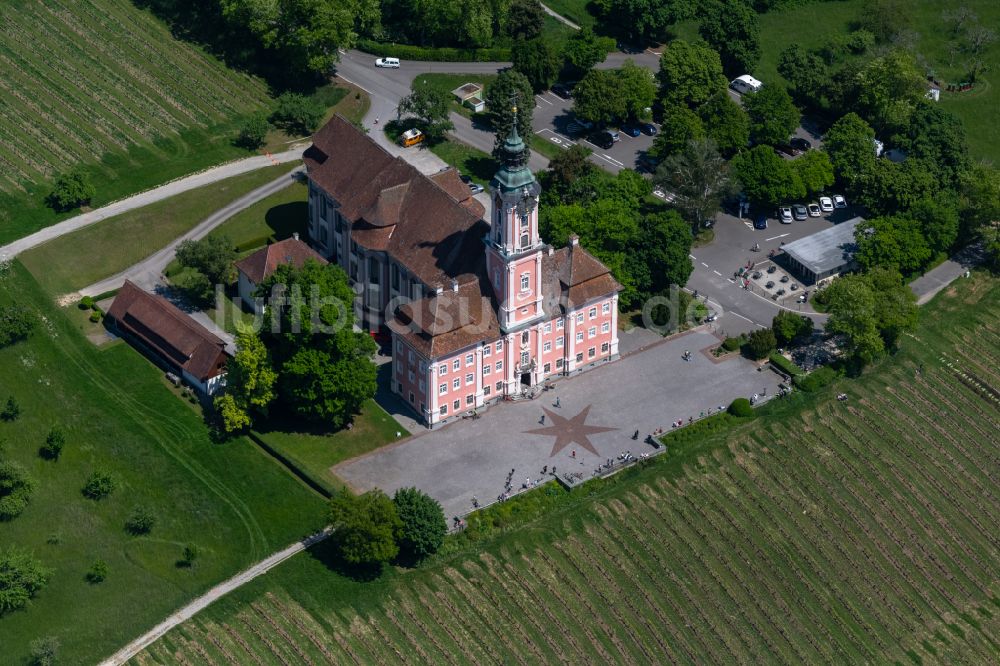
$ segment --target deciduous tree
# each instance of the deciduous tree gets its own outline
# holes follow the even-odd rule
[[[682,105],[673,105],[664,109],[660,129],[655,138],[648,154],[662,159],[686,149],[690,141],[705,138],[705,127],[699,115],[686,106]]]
[[[265,313],[265,332],[262,339],[272,357],[278,376],[279,397],[285,408],[301,417],[337,428],[344,426],[360,409],[362,403],[373,396],[376,388],[376,369],[371,360],[376,345],[367,333],[353,331],[353,292],[343,271],[338,267],[309,260],[300,269],[288,264],[281,264],[259,289],[260,294],[272,294],[274,285],[283,285],[271,299]]]
[[[410,560],[417,562],[437,551],[443,542],[447,529],[447,524],[441,505],[427,494],[411,487],[398,489],[392,499],[401,523],[399,538],[400,555]]]
[[[275,386],[278,378],[272,364],[271,356],[260,337],[250,327],[238,326],[236,337],[236,353],[227,364],[227,380],[226,393],[216,399],[215,404],[223,420],[224,427],[227,432],[235,432],[249,426],[252,421],[251,412],[266,417],[270,405],[276,396]]]
[[[381,490],[373,490],[357,497],[345,489],[334,495],[329,504],[329,521],[333,531],[331,538],[343,560],[353,565],[378,569],[396,557],[399,551],[397,541],[400,537],[403,525],[392,501]]]
[[[670,191],[676,196],[675,203],[685,216],[692,228],[692,235],[697,235],[703,222],[718,211],[723,198],[733,191],[733,184],[729,176],[728,166],[711,139],[690,140],[684,150],[667,158],[660,164],[653,180]]]
[[[551,87],[556,80],[561,64],[561,55],[549,41],[541,38],[527,40],[517,40],[511,48],[511,54],[514,70],[524,75],[530,83],[534,92],[540,92]]]
[[[896,216],[876,217],[855,228],[855,236],[857,247],[855,257],[859,265],[866,270],[877,267],[890,268],[905,274],[909,274],[920,270],[930,258],[932,254],[918,222],[910,217]]]
[[[830,186],[835,182],[833,167],[828,154],[822,151],[810,150],[792,162],[793,167],[803,186],[807,196],[815,196]]]
[[[397,115],[401,118],[405,115],[415,116],[420,122],[427,137],[433,140],[441,139],[447,131],[453,129],[454,125],[449,118],[451,96],[448,92],[427,86],[420,86],[411,92],[411,94],[401,99],[398,106]]]
[[[784,87],[777,85],[765,85],[759,92],[748,93],[743,96],[743,105],[749,118],[750,126],[750,137],[755,144],[777,145],[787,143],[790,136],[799,125],[801,116]]]
[[[776,155],[773,149],[764,145],[739,153],[731,162],[733,173],[742,185],[743,191],[751,202],[760,205],[774,205],[791,200],[799,199],[805,196],[805,189],[799,176],[790,162]]]
[[[802,338],[812,332],[813,328],[812,322],[808,317],[786,310],[782,310],[772,319],[772,327],[777,343],[783,346],[790,344],[794,341]]]
[[[539,0],[514,0],[510,5],[507,21],[507,33],[516,40],[533,40],[541,35],[545,18],[545,13]]]
[[[703,123],[708,137],[715,141],[720,153],[726,157],[730,157],[747,146],[749,140],[750,128],[749,118],[743,108],[726,93],[722,92],[715,95],[698,109],[698,113]]]
[[[874,142],[875,133],[872,127],[855,113],[849,113],[836,121],[827,132],[823,148],[829,155],[837,178],[847,186],[849,195],[854,196],[859,192],[865,179],[873,172],[876,159]]]
[[[25,552],[11,547],[0,553],[0,617],[11,611],[23,609],[30,601],[47,583],[53,574],[52,570],[45,567],[41,563]]]
[[[255,113],[245,120],[240,130],[237,140],[237,145],[251,150],[258,148],[263,145],[270,126],[267,116],[262,113]]]
[[[657,75],[660,86],[661,102],[666,106],[680,104],[696,107],[706,102],[714,95],[726,91],[727,83],[718,53],[703,43],[691,43],[681,40],[673,40],[664,48],[660,61],[660,69]]]
[[[264,47],[280,55],[289,67],[302,71],[326,73],[338,59],[338,48],[351,48],[356,38],[355,27],[369,25],[377,21],[379,5],[369,0],[343,0],[333,3],[326,0],[220,0],[224,15],[229,21],[246,28],[259,39]]]
[[[0,460],[0,521],[10,520],[20,515],[26,507],[36,483],[19,463],[8,460]]]
[[[615,43],[612,38],[596,36],[589,27],[584,26],[573,34],[567,41],[564,48],[564,53],[567,67],[578,76],[582,76],[597,64],[604,61],[610,51],[614,49]]]
[[[777,344],[775,333],[769,328],[755,329],[749,336],[746,345],[746,349],[752,359],[762,359],[766,357],[776,348]]]
[[[48,197],[48,204],[57,211],[66,211],[86,205],[96,196],[96,190],[87,171],[77,169],[61,175],[57,177],[52,191]]]
[[[269,118],[272,123],[289,134],[298,136],[309,135],[317,128],[323,117],[325,110],[318,101],[298,93],[287,92],[282,94],[277,98],[274,109]]]
[[[582,78],[573,91],[573,111],[576,116],[591,122],[601,124],[610,124],[622,118],[625,114],[624,99],[620,96],[619,81],[612,70],[592,69]]]
[[[699,31],[702,37],[721,54],[723,70],[732,77],[752,72],[760,57],[760,42],[758,17],[753,8],[744,0],[706,0],[701,7],[702,17]]]

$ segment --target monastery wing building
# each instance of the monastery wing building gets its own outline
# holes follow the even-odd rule
[[[538,202],[541,189],[527,165],[528,149],[514,128],[503,144],[503,164],[490,183],[491,210],[488,217],[453,168],[427,177],[399,157],[394,157],[346,120],[336,116],[316,134],[304,157],[309,180],[309,237],[314,250],[346,271],[359,295],[354,305],[359,323],[371,330],[390,330],[392,338],[392,389],[431,427],[555,378],[573,374],[618,357],[617,310],[619,286],[606,267],[570,237],[569,246],[558,250],[541,242],[538,229]]]

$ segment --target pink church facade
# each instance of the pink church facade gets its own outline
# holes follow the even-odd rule
[[[519,396],[557,378],[572,375],[618,358],[618,285],[607,268],[570,237],[568,246],[556,249],[540,241],[538,222],[539,185],[526,165],[527,148],[514,130],[504,143],[504,163],[490,184],[491,207],[486,216],[481,205],[468,197],[454,171],[426,177],[387,155],[369,139],[338,118],[320,131],[305,159],[310,179],[310,239],[318,251],[345,268],[360,296],[355,308],[364,327],[374,330],[386,327],[391,333],[391,387],[427,426],[435,426],[508,398]],[[347,144],[353,153],[366,153],[352,168],[336,151]]]

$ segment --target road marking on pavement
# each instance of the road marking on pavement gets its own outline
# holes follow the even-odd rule
[[[553,105],[553,103],[549,101],[540,95],[536,95],[535,97],[539,100],[546,103],[546,104]]]
[[[784,237],[790,235],[790,233],[785,233],[780,235],[765,239],[765,242],[767,242]]]
[[[690,254],[689,253],[689,257],[693,260],[697,260],[697,259],[694,255]]]
[[[623,162],[617,160],[606,154],[599,154],[598,156],[620,167],[624,167],[625,166]]]
[[[551,135],[547,137],[549,141],[565,149],[571,148],[570,147],[576,144],[567,138],[562,136],[547,128],[543,128],[543,129],[536,131],[535,134],[540,134],[547,133]]]
[[[754,321],[748,318],[733,311],[729,311],[728,314],[731,314],[742,319],[751,323],[755,323]]]
[[[373,93],[365,88],[359,84],[354,82],[340,74],[337,74],[337,78],[339,78],[346,82],[359,88],[367,93],[371,96]]]
[[[708,264],[704,262],[700,262],[704,267],[709,268]]]
[[[716,270],[713,270],[713,272],[717,275],[721,277],[722,275],[721,273]]]

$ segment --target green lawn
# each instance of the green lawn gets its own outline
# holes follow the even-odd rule
[[[248,173],[205,186],[100,222],[53,240],[23,254],[19,257],[48,293],[55,295],[71,292],[122,271],[155,252],[193,227],[222,206],[250,191],[277,178],[291,169],[290,165],[279,165]]]
[[[143,663],[212,660],[218,663],[396,663],[408,654],[421,663],[487,663],[518,651],[525,663],[735,663],[742,659],[771,663],[992,663],[1000,624],[994,535],[1000,532],[1000,505],[992,493],[996,468],[995,432],[1000,425],[995,396],[1000,376],[993,358],[1000,311],[1000,283],[979,273],[939,295],[902,351],[856,380],[842,380],[818,394],[799,394],[761,407],[750,421],[723,414],[667,435],[668,455],[569,492],[551,484],[471,516],[467,530],[447,539],[444,551],[416,571],[392,569],[374,582],[357,582],[332,571],[333,552],[322,544],[223,599],[148,649]],[[848,404],[834,400],[838,391],[850,394]]]
[[[588,26],[592,28],[596,25],[597,19],[586,9],[591,0],[547,0],[544,4],[555,12],[568,19],[572,22],[580,26]],[[545,19],[549,19],[564,27],[568,27],[547,15]]]
[[[4,454],[24,465],[39,483],[24,514],[0,526],[0,544],[27,549],[56,573],[27,609],[0,617],[1,662],[12,664],[26,663],[29,643],[40,636],[55,635],[61,643],[60,664],[94,664],[158,622],[195,595],[321,525],[323,501],[245,437],[224,443],[213,442],[198,412],[174,396],[157,368],[121,340],[99,350],[88,343],[19,262],[0,278],[0,304],[19,303],[45,318],[28,341],[0,350],[0,396],[14,395],[24,411],[16,422],[0,422],[0,438],[6,442]],[[79,490],[94,469],[108,470],[116,480],[116,491],[102,502],[85,499]],[[127,515],[140,503],[156,515],[156,523],[150,535],[132,538],[122,528]],[[57,463],[39,458],[38,449],[53,424],[63,428],[68,443]],[[97,557],[107,562],[111,572],[102,584],[88,585],[83,576]],[[192,569],[175,566],[186,543],[195,543],[201,554]]]
[[[476,182],[485,187],[497,172],[499,165],[490,155],[456,140],[448,139],[430,146],[430,150],[448,164],[457,168],[464,174],[468,175]]]
[[[260,201],[230,218],[210,232],[209,236],[227,236],[240,251],[261,247],[269,242],[290,238],[295,231],[304,236],[308,221],[308,186],[302,182],[297,182]]]
[[[435,90],[448,95],[451,102],[451,110],[471,118],[474,113],[471,109],[459,103],[452,93],[452,91],[467,83],[477,83],[483,87],[479,97],[484,97],[486,89],[496,78],[496,74],[456,74],[426,73],[418,76],[413,80],[411,90],[416,90],[425,88]]]
[[[333,433],[310,432],[301,430],[301,423],[274,423],[254,431],[254,435],[282,456],[320,486],[331,492],[344,486],[343,482],[331,472],[330,468],[341,462],[358,456],[397,440],[397,433],[402,433],[403,438],[410,434],[372,399],[363,404],[362,412],[355,420],[351,429],[346,429]]]

